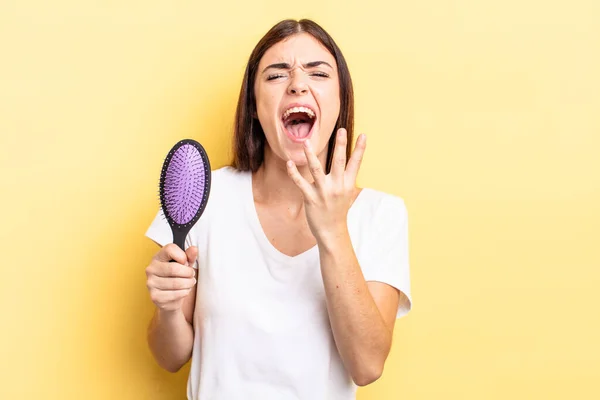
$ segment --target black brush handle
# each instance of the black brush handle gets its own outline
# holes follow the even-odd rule
[[[185,253],[185,241],[186,237],[189,232],[191,227],[183,228],[178,227],[176,226],[172,226],[173,238],[173,243],[180,247]]]

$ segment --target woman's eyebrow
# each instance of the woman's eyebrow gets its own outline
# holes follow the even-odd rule
[[[322,65],[326,65],[333,69],[333,67],[328,63],[324,61],[314,61],[303,65],[306,68],[313,68]]]
[[[263,73],[269,69],[289,69],[292,67],[287,63],[277,63],[269,65],[261,72]],[[333,67],[328,63],[324,61],[313,61],[303,65],[304,68],[312,68],[317,67],[321,65],[326,65],[333,69]]]

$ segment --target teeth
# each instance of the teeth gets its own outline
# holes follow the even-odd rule
[[[307,114],[311,119],[315,117],[315,113],[310,109],[305,107],[294,107],[289,109],[283,114],[283,119],[286,119],[290,114],[302,112]]]

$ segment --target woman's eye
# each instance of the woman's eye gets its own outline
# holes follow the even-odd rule
[[[326,73],[322,72],[316,72],[311,75],[315,76],[322,77],[326,78],[330,76]]]
[[[272,74],[274,75],[269,75],[267,78],[268,81],[272,80],[283,77],[285,76],[282,74]]]

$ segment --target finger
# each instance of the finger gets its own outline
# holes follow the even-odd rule
[[[322,164],[315,154],[313,150],[309,140],[304,141],[304,151],[307,158],[308,165],[311,175],[312,175],[316,185],[319,186],[321,185],[325,177]]]
[[[366,146],[366,135],[362,134],[358,138],[354,151],[353,151],[347,166],[346,169],[346,178],[350,182],[355,182],[364,154]]]
[[[172,277],[187,278],[193,278],[195,274],[195,270],[191,267],[181,264],[174,262],[163,262],[158,264],[152,269],[151,273],[156,276],[168,278]]]
[[[189,289],[193,288],[196,283],[196,279],[192,278],[174,278],[170,277],[168,278],[155,276],[148,279],[148,287],[156,289],[168,291],[185,289]]]
[[[337,178],[341,177],[344,173],[346,166],[346,160],[347,138],[347,132],[345,128],[340,128],[337,133],[335,143],[333,156],[332,160],[331,173],[333,177]]]
[[[174,261],[180,264],[186,264],[187,260],[186,254],[180,247],[173,243],[169,243],[162,248],[157,254],[156,259],[162,262]]]
[[[183,299],[190,293],[191,289],[184,289],[168,291],[164,291],[153,289],[151,292],[151,298],[155,303],[160,304],[165,304]]]
[[[194,267],[198,254],[198,248],[195,246],[191,246],[185,251],[187,258],[187,265],[191,267]]]
[[[292,180],[298,187],[302,192],[305,197],[310,197],[313,189],[310,184],[299,172],[295,164],[291,159],[286,163],[288,175]]]

